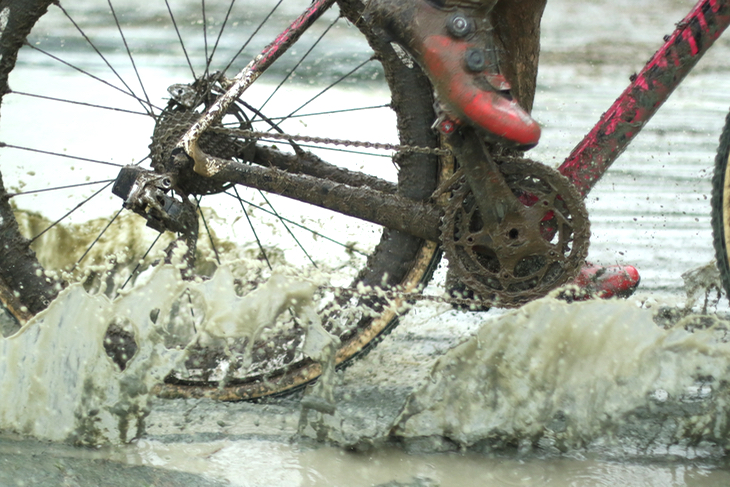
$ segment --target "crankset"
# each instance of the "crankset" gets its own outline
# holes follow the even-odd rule
[[[587,253],[590,233],[587,212],[581,196],[569,181],[554,169],[526,159],[506,158],[495,162],[478,135],[469,129],[452,135],[449,141],[464,174],[454,190],[450,201],[446,206],[441,228],[441,239],[453,278],[464,284],[484,301],[502,307],[516,307],[544,295],[575,277],[584,263]]]

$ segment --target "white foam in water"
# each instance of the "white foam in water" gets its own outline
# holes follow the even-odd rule
[[[179,350],[168,350],[163,346],[164,339],[150,320],[150,311],[161,308],[160,316],[167,316],[164,307],[173,301],[159,298],[165,293],[173,295],[181,292],[179,280],[173,276],[180,272],[170,266],[156,272],[147,284],[112,302],[104,295],[90,295],[79,285],[68,287],[48,308],[11,337],[0,338],[0,428],[54,441],[74,441],[93,444],[126,441],[137,434],[147,407],[147,392],[169,372],[183,352]],[[103,343],[110,321],[120,319],[132,328],[140,350],[121,372],[106,354]]]
[[[673,445],[688,447],[702,444],[728,447],[730,399],[726,382],[730,379],[730,345],[725,340],[726,328],[718,319],[704,317],[715,325],[692,332],[685,330],[700,318],[689,316],[667,331],[653,322],[652,312],[627,301],[592,301],[570,304],[545,298],[485,323],[474,337],[451,350],[437,361],[425,385],[411,396],[395,424],[395,433],[419,448],[475,447],[487,450],[507,446],[564,450],[590,446],[617,445],[644,452]]]
[[[173,304],[186,289],[203,297],[205,325],[190,343],[204,336],[216,339],[243,339],[257,336],[264,327],[271,326],[282,311],[292,307],[314,324],[315,334],[323,332],[310,302],[316,285],[275,274],[269,281],[247,296],[237,297],[233,291],[233,275],[226,266],[220,267],[211,280],[199,283],[182,282],[179,270],[173,266],[161,266],[154,271],[147,282],[114,301],[100,294],[90,295],[79,285],[69,286],[49,307],[12,336],[0,340],[0,430],[11,431],[43,439],[93,445],[124,442],[140,436],[144,430],[144,419],[148,413],[149,393],[186,355],[185,347],[165,348],[166,328],[165,317],[170,317]],[[111,322],[131,327],[138,349],[123,371],[105,353],[104,339]],[[307,350],[313,355],[320,353],[319,347],[310,343]]]
[[[508,447],[566,450],[617,444],[632,451],[701,445],[728,448],[730,344],[726,343],[726,323],[714,317],[689,315],[667,330],[654,323],[652,312],[629,301],[592,301],[571,304],[546,298],[486,321],[473,337],[440,357],[424,386],[409,397],[390,431],[418,449],[473,447],[485,450]],[[239,298],[233,291],[233,273],[223,265],[209,281],[183,282],[175,266],[162,266],[150,273],[149,280],[115,300],[88,294],[79,284],[68,287],[50,307],[12,336],[0,340],[0,429],[45,439],[91,445],[128,442],[144,433],[144,421],[149,411],[149,391],[186,357],[185,342],[252,338],[272,324],[282,310],[297,306],[301,317],[313,324],[305,345],[306,353],[334,373],[328,352],[336,341],[320,327],[311,300],[316,285],[276,275],[251,294]],[[341,418],[335,414],[331,381],[319,381],[330,386],[312,390],[306,395],[301,425],[305,428],[328,417],[327,437],[356,437],[358,432],[336,431]],[[106,354],[103,341],[111,322],[131,328],[139,348],[123,372]],[[186,339],[176,348],[165,347],[174,314],[170,313],[185,291],[194,295],[201,322],[196,331],[173,330]],[[306,409],[315,409],[316,416],[307,420]]]

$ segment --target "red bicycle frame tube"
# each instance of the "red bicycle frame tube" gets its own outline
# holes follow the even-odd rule
[[[730,0],[699,0],[687,17],[678,24],[673,34],[665,38],[665,43],[638,74],[631,77],[632,83],[613,104],[594,127],[576,147],[559,168],[560,172],[571,180],[583,196],[587,194],[638,133],[730,23]]]

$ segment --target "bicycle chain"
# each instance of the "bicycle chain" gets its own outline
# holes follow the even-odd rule
[[[441,156],[453,155],[450,150],[437,148],[350,140],[267,132],[244,129],[229,129],[221,127],[210,127],[208,131],[241,137],[248,139],[257,139],[266,138],[276,140],[331,145],[336,145],[383,150],[392,150],[398,152],[409,152]],[[529,293],[513,300],[501,295],[501,299],[491,300],[424,295],[420,293],[387,291],[383,290],[367,292],[351,288],[337,288],[328,286],[323,288],[338,293],[380,296],[389,299],[403,299],[409,302],[427,301],[446,304],[463,309],[482,309],[498,302],[503,306],[511,307],[520,305],[527,301],[539,297],[545,293]],[[588,222],[587,216],[583,206],[581,211],[577,211],[575,217],[582,223]],[[587,251],[587,243],[580,243],[577,253],[584,258]],[[442,223],[442,230],[454,224],[447,217]],[[503,156],[501,162],[514,162],[516,158]],[[450,189],[460,186],[458,182],[453,181]],[[581,198],[571,198],[577,200]]]
[[[394,144],[381,143],[349,140],[297,135],[293,135],[282,133],[263,132],[244,129],[230,129],[218,127],[212,127],[207,130],[210,132],[222,133],[250,139],[258,139],[265,138],[284,141],[289,141],[331,145],[336,145],[383,150],[391,150],[399,152],[409,152],[432,155],[443,156],[452,155],[451,151],[446,149]]]

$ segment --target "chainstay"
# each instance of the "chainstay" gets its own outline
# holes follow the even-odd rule
[[[262,139],[262,138],[285,141],[302,142],[329,145],[335,145],[382,150],[390,150],[398,152],[408,152],[440,156],[447,156],[453,154],[450,150],[438,148],[393,144],[371,142],[298,135],[293,135],[282,133],[265,132],[243,129],[229,129],[218,127],[212,127],[207,130],[211,132],[226,134],[249,139]]]

